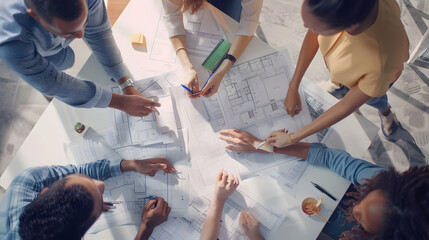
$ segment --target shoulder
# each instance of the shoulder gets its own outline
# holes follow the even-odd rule
[[[0,1],[0,27],[3,31],[0,31],[0,44],[1,44],[18,36],[21,34],[23,27],[31,21],[27,21],[27,17],[31,17],[25,12],[27,8],[23,0],[6,0],[8,1],[2,0],[4,1]]]

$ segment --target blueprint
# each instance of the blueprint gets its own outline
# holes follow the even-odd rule
[[[131,116],[122,111],[112,108],[111,110],[115,124],[115,132],[118,138],[118,143],[122,146],[126,146],[138,144],[143,145],[147,145],[159,143],[163,143],[165,144],[175,142],[177,135],[177,123],[171,98],[168,88],[172,86],[177,79],[176,75],[171,72],[141,80],[135,82],[135,88],[144,96],[160,103],[161,105],[156,111],[144,117],[137,117]],[[119,86],[112,86],[112,92],[119,93]]]
[[[250,176],[258,171],[275,166],[283,162],[297,159],[291,156],[272,154],[240,154],[225,151],[226,142],[219,140],[219,130],[233,128],[248,131],[260,139],[264,139],[273,131],[285,128],[291,132],[298,130],[311,122],[309,110],[305,104],[300,114],[292,118],[286,113],[283,104],[290,78],[293,70],[288,63],[289,59],[280,52],[276,52],[232,67],[222,81],[218,93],[210,98],[200,98],[192,101],[179,89],[174,89],[173,94],[178,110],[182,125],[188,128],[190,136],[190,153],[195,176],[203,186],[209,186],[214,183],[215,175],[222,167],[226,170],[245,178]],[[315,141],[315,136],[311,136],[303,141]],[[301,98],[302,103],[306,100]]]
[[[80,140],[65,144],[66,155],[69,163],[78,164],[93,162],[100,159],[106,158],[112,161],[119,161],[123,159],[144,159],[164,156],[180,172],[176,174],[167,174],[160,171],[153,177],[134,172],[126,172],[122,175],[105,180],[105,190],[103,196],[104,201],[121,201],[121,203],[114,205],[114,208],[102,214],[95,224],[91,227],[90,232],[93,233],[106,229],[113,225],[118,225],[131,224],[140,221],[143,206],[148,202],[142,198],[150,195],[154,195],[162,197],[167,201],[172,208],[170,216],[185,216],[189,203],[189,176],[190,168],[186,148],[186,142],[187,136],[186,131],[179,131],[179,136],[176,142],[169,144],[156,144],[148,146],[143,146],[137,145],[114,148],[110,147],[108,135],[111,131],[106,131],[96,134],[93,130],[89,129],[85,134],[89,134],[86,139]]]
[[[239,226],[239,222],[240,212],[243,210],[248,211],[258,219],[260,223],[260,233],[265,237],[272,232],[274,232],[279,228],[285,217],[285,215],[260,204],[248,195],[241,191],[237,190],[226,200],[223,210],[218,238],[220,240],[247,239]],[[199,239],[200,237],[202,227],[211,203],[211,196],[207,195],[194,199],[190,205],[189,209],[188,216],[182,218],[170,219],[165,223],[157,227],[154,231],[150,239],[157,240],[190,239],[188,240]]]

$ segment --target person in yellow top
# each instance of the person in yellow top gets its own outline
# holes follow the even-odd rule
[[[334,84],[346,87],[348,91],[344,98],[309,124],[294,133],[274,132],[268,137],[268,142],[277,147],[284,147],[297,142],[306,137],[333,125],[358,109],[362,104],[366,103],[378,109],[382,124],[382,132],[388,138],[400,124],[390,108],[386,93],[391,85],[396,81],[402,72],[404,62],[409,58],[409,42],[403,25],[400,19],[400,10],[395,0],[304,0],[302,7],[302,16],[305,26],[309,28],[303,43],[296,68],[288,90],[284,104],[287,111],[292,117],[301,111],[301,104],[298,89],[302,78],[318,49],[320,49]]]

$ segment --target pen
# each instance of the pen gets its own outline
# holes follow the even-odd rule
[[[182,83],[181,86],[191,93],[192,95],[193,93],[193,91],[184,85]]]
[[[260,148],[264,145],[266,144],[266,140],[256,146],[255,149],[259,149]]]
[[[337,199],[331,194],[329,192],[319,185],[311,181],[311,182],[315,188],[316,188],[323,193],[332,199],[332,200],[337,201]]]
[[[212,76],[214,72],[212,72],[207,80],[201,90],[205,89],[203,88],[205,87]]]
[[[259,149],[260,148],[267,143],[267,139],[264,140],[264,141],[256,146],[255,149]],[[280,130],[280,131],[288,133],[288,129],[286,132],[285,129],[284,129]]]

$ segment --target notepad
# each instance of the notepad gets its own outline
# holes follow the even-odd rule
[[[216,46],[202,64],[203,67],[207,69],[211,73],[215,71],[217,68],[222,62],[228,51],[231,46],[231,43],[223,39],[216,45]]]

